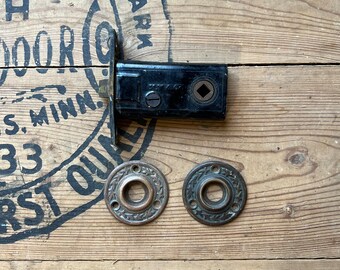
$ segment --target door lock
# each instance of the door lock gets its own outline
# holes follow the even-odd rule
[[[117,145],[118,141],[116,119],[121,118],[135,119],[142,118],[156,118],[160,117],[177,118],[219,119],[224,120],[226,112],[227,80],[227,65],[223,64],[195,64],[165,63],[126,61],[121,60],[119,56],[118,41],[115,30],[113,36],[109,39],[108,44],[111,52],[109,79],[99,81],[99,96],[109,98],[110,125],[112,144]]]

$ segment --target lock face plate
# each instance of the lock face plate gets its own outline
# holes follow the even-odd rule
[[[99,90],[98,92],[101,97],[109,98],[110,120],[111,137],[113,146],[118,144],[116,121],[118,117],[131,119],[164,117],[173,118],[191,118],[219,120],[225,119],[226,112],[227,84],[227,65],[223,64],[189,64],[119,61],[119,49],[117,35],[113,30],[113,34],[110,38],[108,45],[110,49],[110,76],[109,80],[103,80],[99,82]]]
[[[192,217],[201,223],[214,226],[225,224],[235,219],[242,211],[245,205],[247,197],[247,191],[246,184],[242,176],[235,168],[228,164],[218,161],[208,161],[197,166],[189,173],[184,182],[183,189],[183,201],[187,210]],[[222,196],[217,200],[213,200],[209,198],[209,187],[217,185],[222,192]]]
[[[226,111],[227,79],[227,65],[173,64],[167,64],[144,62],[118,62],[116,66],[116,86],[115,99],[116,103],[115,108],[119,116],[126,118],[153,117],[188,118],[213,119],[224,119]]]

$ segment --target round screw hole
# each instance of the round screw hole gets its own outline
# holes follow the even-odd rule
[[[111,208],[112,206],[113,210],[117,210],[119,207],[120,206],[118,202],[117,201],[113,201],[111,204]]]
[[[159,209],[161,206],[161,205],[160,201],[154,201],[153,206],[155,209]]]
[[[138,173],[140,171],[140,167],[137,165],[133,165],[132,167],[132,171],[136,173]]]
[[[211,167],[211,171],[214,173],[219,173],[220,169],[218,166],[214,165]]]
[[[191,201],[190,202],[190,207],[192,208],[196,208],[197,206],[197,202],[193,200]]]
[[[239,208],[238,204],[234,203],[231,208],[233,212],[234,211],[235,212],[239,210]]]

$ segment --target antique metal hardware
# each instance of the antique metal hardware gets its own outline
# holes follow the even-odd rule
[[[107,180],[104,190],[104,196],[107,207],[110,212],[114,216],[120,221],[129,225],[140,225],[148,223],[157,218],[163,211],[167,203],[169,195],[169,191],[168,184],[163,174],[155,167],[149,164],[139,161],[130,161],[120,165],[112,171]],[[136,199],[130,197],[129,192],[133,184],[137,184],[141,185],[144,191],[144,195],[142,198]]]
[[[245,205],[247,197],[247,190],[245,181],[239,172],[233,167],[225,163],[217,161],[209,161],[198,165],[189,173],[184,182],[182,193],[183,193],[183,201],[187,210],[192,217],[203,224],[210,225],[220,225],[228,223],[237,217],[243,209]],[[219,187],[222,192],[222,196],[217,200],[211,200],[208,196],[208,190],[210,185],[215,185]]]
[[[163,117],[182,118],[219,119],[224,119],[226,112],[227,78],[227,66],[223,64],[186,64],[121,61],[119,58],[118,42],[116,32],[114,32],[108,43],[110,48],[111,57],[109,79],[100,81],[99,86],[99,96],[109,98],[111,136],[113,145],[117,145],[117,132],[116,121],[117,117],[130,119]]]

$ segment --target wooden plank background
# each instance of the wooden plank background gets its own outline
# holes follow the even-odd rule
[[[212,269],[338,269],[340,254],[340,175],[340,119],[340,1],[295,0],[287,1],[272,0],[238,1],[165,0],[149,1],[102,0],[60,1],[13,0],[0,2],[0,244],[0,269],[77,269],[80,265],[89,269],[195,269],[199,268]],[[108,32],[102,31],[96,36],[97,27],[109,24],[119,32],[125,59],[162,61],[230,63],[228,89],[228,113],[225,122],[206,121],[150,120],[142,122],[121,121],[122,140],[126,145],[121,153],[111,152],[104,140],[108,135],[106,102],[97,96],[95,83],[107,75],[106,40]],[[118,163],[134,157],[140,158],[157,166],[166,175],[170,188],[169,203],[161,217],[147,226],[131,227],[119,223],[109,214],[101,197],[101,190],[105,173]],[[189,216],[182,203],[181,191],[184,178],[193,166],[206,160],[223,160],[235,166],[246,179],[249,194],[245,210],[235,221],[224,226],[211,228],[198,223]],[[11,6],[22,6],[25,1],[28,5],[27,20],[22,13],[13,13],[10,19]],[[91,161],[103,174],[88,169],[86,159]],[[144,26],[139,25],[135,16],[144,16]],[[45,117],[35,117],[41,112]]]

